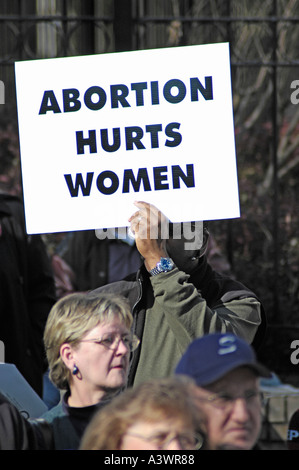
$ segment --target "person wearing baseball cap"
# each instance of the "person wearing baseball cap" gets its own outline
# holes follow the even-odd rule
[[[202,425],[205,436],[205,442],[203,448],[207,450],[250,450],[255,448],[261,431],[261,425],[262,403],[259,382],[260,377],[271,377],[270,371],[258,362],[253,348],[244,340],[230,333],[217,333],[205,335],[193,341],[184,353],[175,370],[175,374],[186,375],[192,378],[196,384],[195,391],[196,403],[202,413],[203,419]]]

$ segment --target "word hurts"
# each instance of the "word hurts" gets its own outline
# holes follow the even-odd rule
[[[104,151],[109,152],[114,152],[120,149],[122,141],[121,134],[123,132],[123,139],[125,142],[126,150],[132,150],[135,148],[139,150],[146,148],[141,139],[146,139],[146,135],[150,136],[151,148],[159,148],[159,134],[163,131],[162,124],[145,125],[145,132],[140,126],[133,126],[125,127],[123,131],[119,128],[113,128],[109,138],[108,133],[108,129],[101,129],[99,132],[100,139],[97,139],[96,130],[88,130],[88,136],[84,136],[83,131],[77,131],[76,136],[77,154],[85,154],[85,147],[88,147],[90,153],[97,153],[98,151],[97,141],[101,139],[101,145]],[[176,147],[182,142],[182,135],[176,130],[180,128],[180,123],[173,122],[166,125],[164,131],[167,138],[165,140],[164,145],[168,147]]]
[[[127,108],[133,106],[144,106],[146,102],[145,98],[150,98],[150,105],[160,105],[161,95],[166,102],[173,104],[181,103],[187,96],[187,87],[183,81],[178,79],[171,79],[166,82],[160,92],[159,81],[154,81],[150,82],[149,87],[147,82],[131,83],[130,89],[126,84],[120,84],[110,85],[110,105],[112,109],[116,109],[120,106]],[[101,110],[107,103],[107,93],[101,86],[92,86],[85,91],[82,99],[79,90],[75,88],[65,89],[62,90],[62,107],[59,102],[53,90],[46,90],[44,92],[39,112],[41,116],[48,112],[59,113],[76,112],[81,109],[83,103],[89,110],[96,111]],[[203,85],[197,77],[190,78],[188,94],[192,102],[199,101],[199,95],[206,100],[213,100],[213,90],[212,77],[208,75],[205,79],[205,85]],[[136,95],[134,101],[132,95]]]
[[[136,178],[132,169],[124,169],[121,193],[129,193],[131,186],[135,192],[139,191],[142,183],[144,191],[152,191],[152,186],[149,179],[148,170],[145,168],[140,168]],[[88,172],[84,182],[82,173],[76,174],[74,182],[71,174],[64,174],[66,183],[70,193],[71,197],[78,197],[80,188],[83,196],[90,196],[94,180],[94,172]],[[120,189],[120,183],[119,176],[113,171],[107,170],[100,173],[97,177],[95,182],[97,190],[101,193],[107,195],[113,194]],[[171,167],[172,189],[180,188],[181,179],[188,188],[195,187],[194,172],[193,164],[187,164],[185,174],[178,164]],[[153,167],[154,190],[165,190],[169,189],[168,174],[168,170],[167,166]]]

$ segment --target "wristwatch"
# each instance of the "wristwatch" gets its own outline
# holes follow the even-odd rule
[[[167,272],[171,271],[174,267],[175,266],[173,260],[170,258],[161,257],[160,262],[157,263],[156,267],[152,269],[149,271],[150,275],[154,276],[162,272]]]

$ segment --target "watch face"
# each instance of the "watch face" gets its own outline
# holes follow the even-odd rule
[[[161,258],[160,264],[163,271],[170,271],[173,267],[173,263],[171,259],[169,258]]]

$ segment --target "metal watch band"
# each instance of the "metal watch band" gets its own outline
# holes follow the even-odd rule
[[[158,274],[162,272],[163,271],[161,271],[156,267],[154,268],[153,269],[149,271],[150,275],[151,275],[153,276]]]
[[[156,267],[155,267],[151,270],[149,272],[151,276],[154,276],[162,272],[168,272],[172,270],[174,266],[174,264],[171,258],[164,258],[162,257],[160,261],[160,262],[157,263]]]

